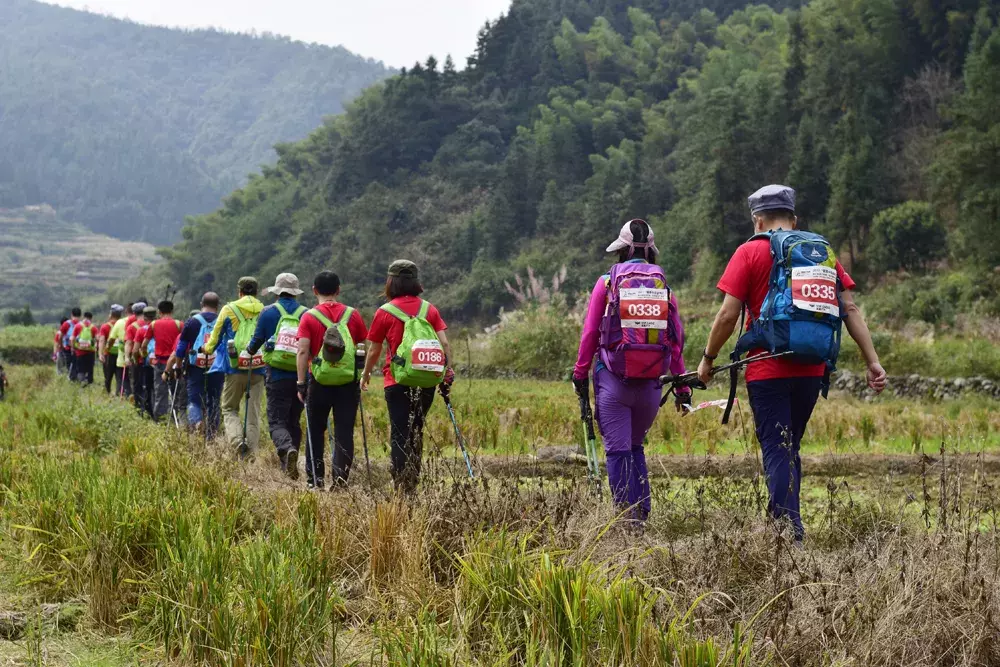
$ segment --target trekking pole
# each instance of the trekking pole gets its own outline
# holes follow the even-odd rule
[[[366,350],[363,343],[357,346],[355,355],[356,359],[355,368],[355,383],[357,387],[358,397],[358,404],[360,412],[363,443],[363,450],[365,458],[366,470],[369,486],[369,491],[373,489],[370,461],[367,442],[365,418],[363,404],[363,393],[358,382],[358,373],[364,368],[366,359]]]
[[[444,390],[443,385],[439,385],[439,390],[447,407],[450,418],[452,422],[458,443],[464,458],[470,479],[475,479],[471,462],[464,439],[460,431],[450,399],[450,390]]]
[[[176,427],[179,431],[180,427],[179,420],[177,414],[176,407],[176,399],[178,392],[178,380],[175,375],[173,390],[170,390],[168,384],[168,390],[170,394],[170,398],[171,402],[170,407],[171,414]]]
[[[593,412],[590,404],[588,384],[587,392],[579,394],[580,410],[583,427],[584,443],[588,469],[588,474],[598,493],[600,488],[600,470],[596,447],[596,438],[594,429]]]

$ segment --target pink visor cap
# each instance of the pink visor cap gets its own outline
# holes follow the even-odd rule
[[[624,224],[617,239],[607,247],[606,252],[615,252],[621,249],[629,247],[633,250],[630,256],[634,253],[635,249],[644,249],[649,248],[659,255],[659,252],[654,242],[654,234],[652,229],[647,222],[641,219],[633,219]],[[635,243],[633,237],[631,230],[631,225],[634,221],[644,224],[648,229],[648,235],[647,242],[643,243]]]

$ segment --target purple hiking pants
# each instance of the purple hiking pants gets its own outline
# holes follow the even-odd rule
[[[645,438],[656,417],[659,408],[660,390],[655,380],[624,382],[605,368],[599,368],[594,377],[594,385],[597,423],[604,440],[608,476],[614,503],[619,509],[634,508],[633,518],[644,521],[650,512],[650,496],[648,474],[643,444]]]

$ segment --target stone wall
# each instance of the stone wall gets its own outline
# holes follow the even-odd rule
[[[885,395],[903,398],[940,400],[954,400],[966,395],[981,395],[1000,401],[1000,382],[981,377],[945,379],[911,375],[907,376],[889,376]],[[874,393],[867,386],[865,375],[848,371],[842,371],[835,374],[832,383],[832,388],[868,400],[874,399]]]

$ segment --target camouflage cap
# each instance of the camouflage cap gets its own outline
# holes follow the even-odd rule
[[[324,360],[332,364],[338,363],[343,357],[345,353],[346,346],[338,327],[334,326],[328,328],[324,334],[322,350],[322,356]]]
[[[251,292],[255,294],[259,291],[259,282],[255,277],[249,276],[243,276],[238,281],[238,288],[241,293]]]
[[[388,270],[388,276],[393,277],[403,277],[418,278],[418,269],[415,263],[409,260],[403,259],[399,259],[391,263]]]
[[[148,306],[144,308],[143,313],[144,317],[156,317],[157,313],[157,309],[152,306]]]

